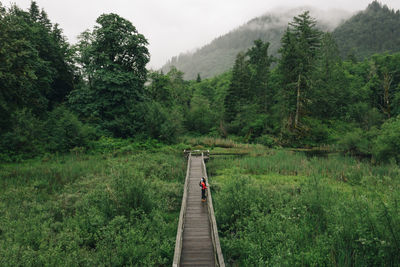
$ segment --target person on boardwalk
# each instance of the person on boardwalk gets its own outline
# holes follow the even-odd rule
[[[203,202],[206,201],[206,193],[207,185],[205,177],[202,177],[199,184],[201,188],[202,196],[202,200]]]

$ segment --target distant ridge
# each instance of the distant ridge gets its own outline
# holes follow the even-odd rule
[[[302,7],[283,11],[277,11],[268,13],[260,17],[255,18],[226,34],[215,39],[210,43],[204,46],[192,53],[184,53],[169,60],[162,68],[164,73],[168,72],[172,65],[185,73],[184,78],[189,80],[196,78],[198,73],[204,78],[211,77],[222,73],[228,70],[233,66],[236,55],[240,52],[246,50],[252,46],[254,40],[259,39],[270,42],[270,54],[276,54],[280,46],[280,42],[282,35],[290,21],[297,15],[306,10],[310,10],[311,16],[317,18],[319,27],[324,30],[332,30],[341,22],[350,17],[350,13],[340,10],[335,10],[323,11],[307,7]]]
[[[386,5],[382,5],[377,1],[373,1],[365,10],[358,13],[340,25],[334,30],[333,35],[337,43],[343,57],[353,56],[358,59],[362,59],[370,56],[376,53],[382,53],[387,52],[391,53],[400,51],[400,11],[398,10],[389,9]]]

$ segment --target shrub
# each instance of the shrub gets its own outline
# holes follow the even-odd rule
[[[75,147],[87,147],[90,140],[96,139],[95,129],[79,121],[77,117],[71,112],[64,107],[61,106],[52,111],[49,115],[49,119],[45,122],[45,126],[47,134],[47,142],[46,146],[49,151],[56,152],[66,152]]]
[[[28,110],[27,109],[23,109],[12,114],[12,130],[2,135],[0,139],[0,145],[3,152],[0,157],[3,161],[12,161],[18,159],[27,158],[32,157],[43,152],[44,130],[43,123]]]
[[[389,120],[383,124],[380,132],[374,143],[373,150],[373,154],[377,161],[386,162],[390,160],[394,160],[398,163],[400,163],[400,153],[399,155],[400,147],[400,116]]]
[[[372,151],[373,140],[377,134],[377,130],[373,127],[371,130],[366,132],[359,128],[356,128],[352,131],[347,133],[343,137],[339,142],[339,146],[346,154],[363,156],[367,155],[371,155]]]
[[[255,141],[257,144],[261,144],[265,146],[270,148],[275,146],[276,144],[276,139],[269,135],[263,135],[261,136],[256,138]]]
[[[165,141],[170,143],[175,142],[178,136],[182,130],[182,120],[181,115],[179,111],[174,109],[171,110],[164,107],[158,102],[152,102],[142,106],[144,117],[144,123],[142,127],[142,133],[146,135],[147,138],[150,137],[161,141]]]

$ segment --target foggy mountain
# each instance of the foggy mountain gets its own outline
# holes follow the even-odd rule
[[[293,17],[307,10],[309,10],[312,17],[316,18],[320,29],[326,31],[332,31],[338,25],[346,19],[350,17],[351,13],[341,10],[335,10],[323,11],[308,7],[301,7],[288,10],[281,11],[276,10],[268,13],[260,17],[255,18],[226,34],[215,39],[210,43],[198,49],[194,52],[183,53],[169,60],[162,68],[164,73],[168,72],[171,66],[174,66],[185,73],[184,79],[195,79],[199,72],[202,78],[207,78],[225,72],[233,66],[236,55],[240,52],[246,50],[252,46],[254,40],[259,39],[270,42],[269,54],[276,55],[279,48],[282,35],[290,21],[292,21]]]
[[[400,10],[396,11],[388,8],[386,5],[382,5],[378,2],[374,1],[363,11],[359,12],[337,27],[333,32],[333,36],[335,39],[341,52],[342,57],[345,58],[349,56],[353,56],[359,60],[377,53],[392,52],[396,52],[400,51]]]

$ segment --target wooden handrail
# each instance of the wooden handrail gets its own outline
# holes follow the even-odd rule
[[[209,217],[211,229],[211,234],[214,250],[215,259],[216,265],[221,267],[225,267],[225,265],[220,243],[216,221],[213,207],[210,186],[208,186],[207,191],[207,202]],[[204,155],[203,153],[201,154],[202,158],[202,167],[203,175],[206,179],[206,181],[208,181],[208,177],[204,159]]]
[[[187,170],[185,179],[184,190],[181,207],[179,219],[177,232],[175,245],[175,249],[173,261],[173,267],[177,267],[181,264],[180,263],[182,248],[182,240],[184,225],[184,221],[186,213],[187,199],[188,184],[189,174],[191,162],[191,153],[189,153],[188,158]]]

